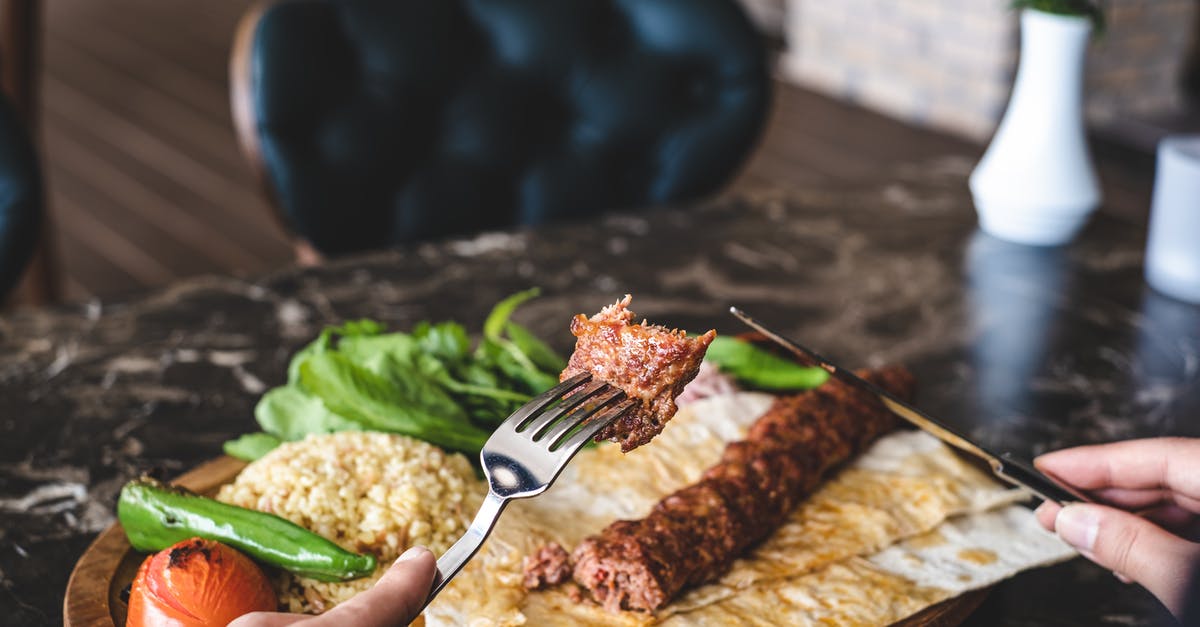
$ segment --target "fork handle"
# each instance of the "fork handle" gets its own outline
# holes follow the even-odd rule
[[[431,592],[425,602],[426,607],[476,553],[492,530],[508,501],[489,490],[486,498],[465,534],[439,558]]]

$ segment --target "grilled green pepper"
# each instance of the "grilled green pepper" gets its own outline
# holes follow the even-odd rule
[[[170,486],[146,477],[125,484],[118,500],[118,517],[132,546],[137,550],[147,552],[162,550],[180,541],[197,536],[231,545],[258,560],[319,581],[333,582],[351,580],[373,574],[377,561],[371,554],[359,555],[345,550],[329,540],[277,516],[222,503],[174,486]]]

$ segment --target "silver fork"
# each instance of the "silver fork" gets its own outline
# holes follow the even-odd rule
[[[548,488],[578,451],[602,429],[637,405],[635,400],[625,398],[624,392],[602,381],[592,382],[590,373],[583,373],[567,380],[533,399],[515,412],[500,425],[485,443],[480,454],[483,469],[489,484],[488,494],[466,533],[438,559],[434,583],[426,604],[433,600],[475,554],[492,530],[505,506],[512,500],[537,496]]]

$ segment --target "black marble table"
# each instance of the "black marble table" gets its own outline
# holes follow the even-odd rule
[[[546,295],[519,310],[518,319],[565,352],[572,342],[566,326],[571,313],[592,312],[629,291],[636,312],[664,324],[697,330],[742,331],[725,310],[732,303],[850,365],[907,362],[920,377],[920,404],[994,447],[1029,455],[1067,445],[1163,434],[1200,435],[1200,309],[1164,298],[1145,287],[1141,272],[1144,231],[1099,214],[1075,244],[1061,249],[1027,248],[978,234],[964,182],[970,163],[946,159],[896,173],[891,182],[796,192],[763,192],[650,214],[626,214],[572,226],[493,234],[365,256],[249,279],[205,277],[136,297],[51,310],[12,313],[0,319],[0,622],[21,625],[58,623],[67,574],[93,537],[111,522],[118,487],[144,469],[159,467],[176,474],[219,454],[222,441],[255,428],[251,411],[262,391],[284,381],[286,359],[325,325],[357,317],[377,318],[401,330],[424,318],[460,320],[477,329],[491,304],[510,293],[536,284]],[[968,625],[1167,625],[1167,613],[1146,593],[1081,560],[1021,575],[996,588]]]

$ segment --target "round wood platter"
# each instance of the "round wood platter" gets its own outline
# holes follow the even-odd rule
[[[145,555],[132,549],[119,523],[115,523],[99,535],[78,561],[70,577],[64,600],[64,624],[68,627],[112,627],[125,624],[127,605],[121,593],[132,581]],[[897,623],[893,627],[952,627],[960,624],[984,601],[990,589],[986,588],[966,593],[928,608],[919,613]],[[244,462],[224,455],[203,464],[172,481],[197,493],[212,496],[220,486],[232,481],[245,466]]]
[[[69,579],[64,601],[64,624],[69,627],[112,627],[125,624],[127,607],[121,593],[132,581],[145,555],[134,551],[119,523],[114,523],[99,535],[78,561]],[[220,486],[232,481],[247,463],[228,456],[222,456],[203,464],[180,476],[172,482],[198,493],[212,496]]]

